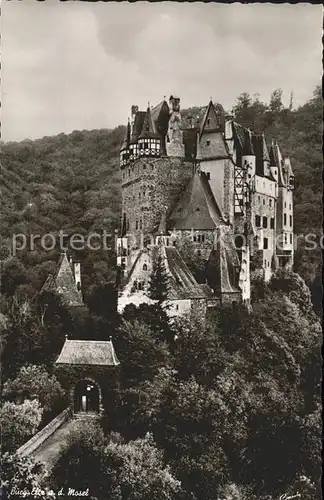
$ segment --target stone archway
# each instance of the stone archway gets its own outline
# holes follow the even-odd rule
[[[80,381],[76,384],[74,388],[73,401],[73,407],[74,413],[99,413],[100,409],[100,402],[101,398],[100,389],[97,383],[93,380],[88,378]]]

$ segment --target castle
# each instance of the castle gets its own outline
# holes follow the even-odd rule
[[[142,111],[133,105],[124,140],[120,152],[120,163],[122,187],[122,220],[120,233],[116,241],[117,261],[120,271],[118,309],[120,313],[127,304],[153,303],[150,290],[150,277],[159,256],[168,280],[168,309],[171,315],[179,315],[195,310],[206,311],[209,307],[237,303],[250,304],[251,272],[259,272],[265,281],[269,280],[274,269],[286,267],[291,268],[293,264],[293,200],[294,176],[289,158],[282,157],[278,144],[273,142],[268,150],[264,135],[257,135],[235,122],[232,116],[222,117],[211,100],[208,105],[203,119],[199,125],[185,128],[182,122],[179,97],[171,96],[168,103],[165,99],[155,107]],[[202,263],[203,271],[198,278],[185,256],[186,247],[191,261],[194,257]]]

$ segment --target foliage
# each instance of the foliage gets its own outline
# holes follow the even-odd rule
[[[7,380],[4,385],[3,390],[3,396],[6,398],[19,400],[33,397],[37,397],[45,412],[56,413],[64,408],[65,394],[55,375],[50,375],[43,366],[31,365],[26,365],[21,368],[16,378]]]
[[[42,500],[48,499],[53,497],[50,493],[48,488],[40,488],[40,484],[46,475],[45,471],[42,464],[36,462],[31,458],[18,456],[17,454],[6,452],[1,456],[1,472],[2,470],[0,493],[3,494],[3,498],[8,498],[8,500],[12,500],[23,497],[27,500],[32,500],[36,497]]]
[[[166,344],[158,339],[156,334],[144,323],[137,321],[124,321],[117,332],[115,338],[115,343],[116,349],[120,358],[122,371],[121,375],[123,384],[131,384],[146,380],[150,380],[158,371],[159,367],[168,364],[169,353]]]
[[[168,284],[168,278],[162,257],[159,253],[156,258],[153,262],[153,267],[152,272],[150,277],[149,288],[149,295],[152,300],[157,300],[159,305],[160,305],[167,300],[169,287]]]
[[[61,455],[52,472],[52,485],[72,487],[78,490],[85,490],[89,488],[91,496],[104,500],[108,497],[117,500],[130,500],[145,499],[150,500],[155,497],[167,500],[175,500],[180,489],[180,483],[171,474],[168,468],[164,466],[161,452],[156,447],[151,436],[125,443],[119,434],[112,434],[105,440],[100,427],[93,423],[88,423],[74,430],[70,435],[67,443],[63,449]]]
[[[0,409],[0,423],[2,431],[2,445],[4,451],[14,451],[27,441],[36,431],[40,424],[42,417],[43,409],[38,400],[26,400],[23,403],[19,404],[12,402],[5,402]]]

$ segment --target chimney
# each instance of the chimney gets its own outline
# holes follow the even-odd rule
[[[74,274],[75,282],[79,291],[81,291],[81,266],[80,262],[74,262],[73,266],[74,270]]]

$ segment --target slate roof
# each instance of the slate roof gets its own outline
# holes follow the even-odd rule
[[[141,132],[139,136],[140,139],[145,138],[160,138],[160,137],[155,128],[155,126],[152,117],[150,108],[148,107],[145,115],[143,124]]]
[[[200,135],[200,138],[204,131],[208,129],[212,131],[216,130],[220,130],[220,122],[214,105],[212,101],[210,101],[208,105],[203,119],[201,123],[199,137]],[[207,125],[207,119],[211,120],[210,126]]]
[[[66,339],[61,352],[55,364],[63,364],[81,366],[79,365],[106,366],[118,366],[120,363],[116,356],[112,341],[78,340],[70,340]]]
[[[213,293],[209,286],[207,285],[202,286],[196,281],[192,273],[180,255],[176,247],[174,246],[166,246],[163,244],[159,245],[153,245],[146,249],[141,250],[138,255],[127,280],[130,280],[134,271],[135,271],[137,263],[144,252],[149,252],[149,255],[153,262],[160,253],[168,280],[168,300],[197,299],[208,299],[213,297]]]
[[[183,132],[183,140],[185,151],[185,159],[191,161],[195,158],[196,158],[197,150],[197,146],[198,130],[195,128],[190,128],[188,129],[184,129]]]
[[[212,230],[224,221],[219,207],[212,192],[207,176],[204,172],[197,172],[189,181],[186,188],[177,204],[168,219],[169,227],[173,229],[184,230]]]
[[[189,299],[203,299],[210,298],[212,291],[207,294],[206,290],[198,284],[193,275],[184,261],[181,257],[177,249],[173,246],[162,246],[161,250],[165,252],[165,256],[168,278],[168,286],[169,284],[168,297],[169,300]]]
[[[256,158],[256,174],[262,176],[264,176],[264,166],[263,162],[268,160],[270,164],[270,159],[268,150],[263,133],[262,135],[253,135],[252,138],[253,147],[255,152]]]
[[[48,276],[40,292],[50,292],[57,293],[61,296],[64,303],[69,306],[83,306],[82,294],[80,290],[78,290],[74,277],[72,269],[67,257],[66,253],[62,253],[58,262],[56,272],[54,276],[51,274]]]
[[[237,284],[238,272],[240,265],[238,256],[231,233],[230,227],[221,226],[220,229],[219,239],[215,248],[211,253],[208,264],[209,266],[210,262],[213,266],[213,279],[216,284],[215,291],[216,294],[231,293],[240,293],[241,291]]]
[[[123,144],[122,145],[121,150],[126,149],[129,147],[131,135],[130,133],[131,131],[130,127],[130,123],[129,120],[126,128],[126,132]]]
[[[255,153],[253,146],[252,140],[252,136],[250,130],[235,122],[233,122],[233,132],[235,145],[237,146],[241,154],[250,155],[254,155]]]
[[[135,116],[133,127],[132,135],[131,138],[131,142],[136,142],[142,130],[143,125],[146,112],[144,111],[138,111]]]

